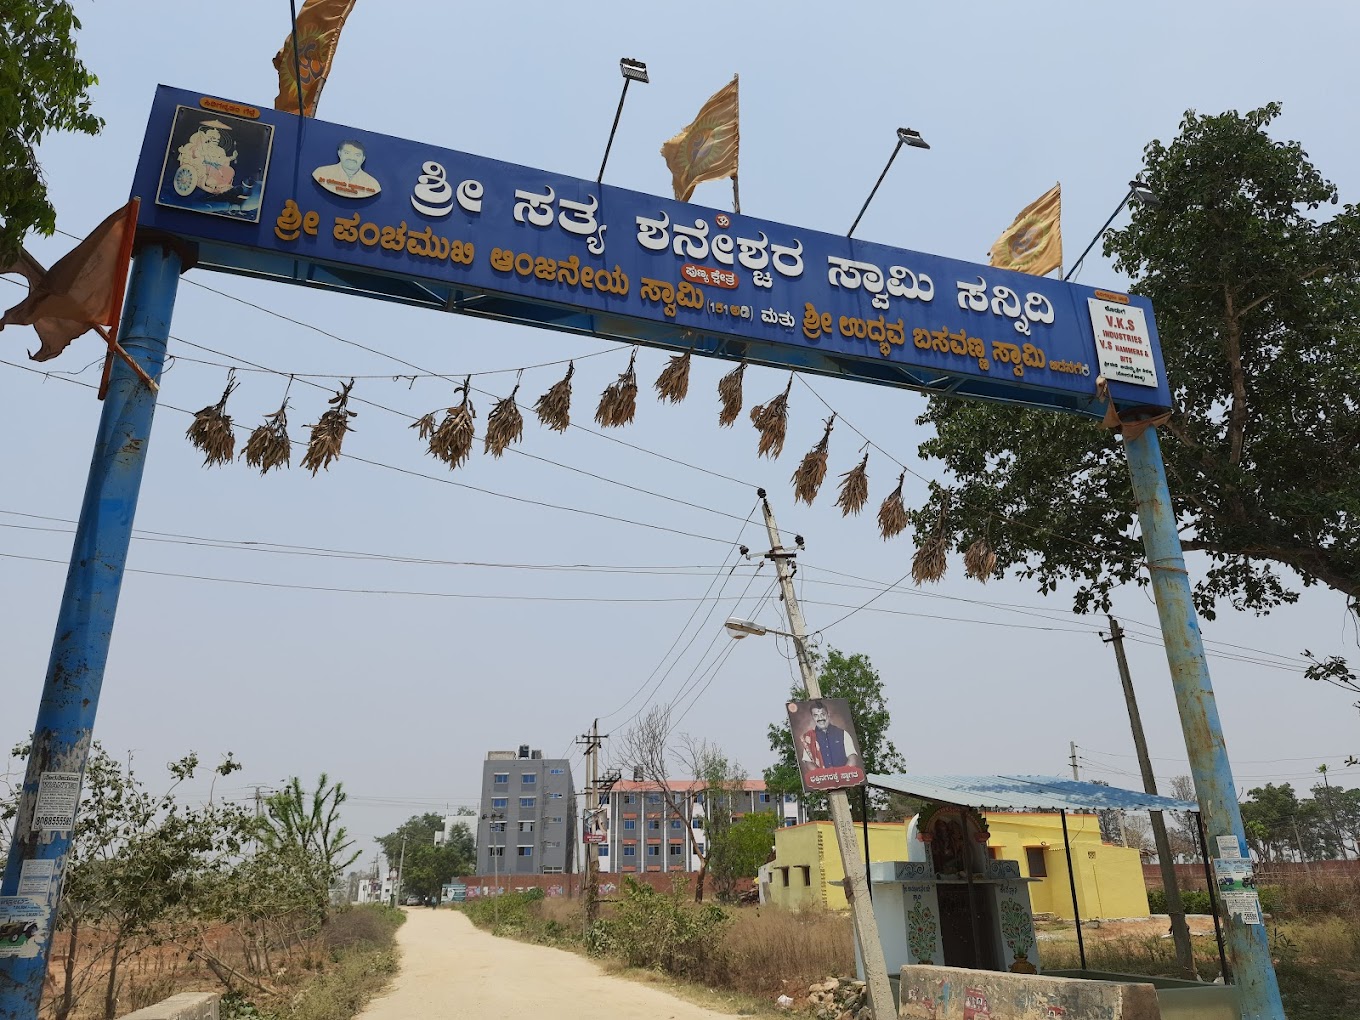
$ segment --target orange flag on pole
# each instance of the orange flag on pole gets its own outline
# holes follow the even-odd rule
[[[677,201],[688,201],[698,183],[738,175],[739,130],[738,80],[735,75],[731,82],[712,96],[703,106],[694,121],[661,147],[661,152],[673,175],[673,188]]]
[[[1062,246],[1060,226],[1060,184],[1055,184],[1053,188],[1025,208],[993,245],[990,251],[990,266],[1042,276],[1062,266]]]
[[[314,117],[320,92],[329,75],[330,67],[341,32],[356,0],[306,0],[295,21],[297,52],[296,60],[294,49],[295,36],[291,31],[273,61],[279,76],[279,93],[274,105],[277,110],[298,113],[299,71],[304,116]]]
[[[121,312],[140,200],[134,198],[124,207],[105,219],[94,231],[47,271],[25,251],[12,266],[0,267],[0,272],[22,274],[30,283],[28,298],[8,310],[0,320],[0,329],[7,325],[33,325],[40,339],[39,351],[30,354],[31,360],[46,361],[59,355],[77,337],[97,326],[116,326]]]

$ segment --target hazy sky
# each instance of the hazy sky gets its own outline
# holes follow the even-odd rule
[[[125,587],[95,732],[106,748],[151,770],[192,748],[211,761],[231,749],[247,767],[222,784],[229,796],[325,770],[352,792],[346,818],[364,848],[412,813],[476,802],[484,752],[528,743],[556,757],[598,716],[603,732],[619,734],[643,705],[673,703],[683,729],[718,742],[756,777],[768,762],[765,726],[780,717],[792,674],[786,647],[772,638],[729,642],[720,625],[732,613],[782,627],[768,566],[734,565],[734,539],[764,550],[754,488],[767,486],[782,526],[807,538],[799,576],[808,621],[828,645],[869,654],[886,684],[896,744],[919,772],[1066,772],[1069,740],[1080,744],[1084,776],[1137,786],[1136,763],[1103,618],[1070,616],[1070,592],[1045,598],[1020,581],[968,582],[957,559],[941,585],[896,590],[839,624],[829,626],[910,569],[910,536],[882,543],[872,516],[901,469],[874,452],[869,513],[845,520],[834,506],[834,477],[854,465],[861,440],[843,423],[831,438],[831,477],[815,507],[794,506],[788,478],[828,413],[808,388],[794,384],[785,456],[760,461],[748,419],[720,430],[714,386],[729,364],[696,360],[685,404],[660,406],[650,388],[666,356],[642,350],[638,420],[609,438],[544,431],[530,416],[521,455],[481,456],[454,474],[427,456],[409,420],[451,402],[451,387],[338,340],[351,340],[436,373],[481,373],[473,385],[503,396],[521,367],[598,354],[576,363],[574,418],[584,424],[629,355],[622,345],[195,271],[182,281],[141,503]],[[741,75],[743,212],[806,228],[844,232],[882,169],[900,125],[918,129],[933,148],[902,151],[856,236],[979,262],[1019,209],[1060,180],[1069,262],[1119,202],[1150,138],[1171,139],[1186,108],[1211,113],[1284,101],[1275,137],[1297,139],[1349,202],[1359,158],[1354,46],[1360,15],[1349,3],[1145,3],[1135,8],[1072,3],[876,4],[452,4],[358,0],[319,106],[322,119],[593,179],[619,96],[619,57],[646,60],[653,83],[630,89],[605,181],[667,196],[671,177],[657,151],[734,72]],[[82,235],[125,200],[157,82],[268,106],[278,90],[271,61],[289,26],[286,0],[174,5],[78,2],[102,136],[53,136],[40,152],[63,229]],[[5,649],[0,741],[21,741],[34,719],[99,408],[91,390],[0,364],[4,492],[0,499],[0,643]],[[1238,789],[1278,780],[1310,787],[1314,769],[1360,751],[1353,697],[1303,678],[1298,652],[1358,653],[1340,596],[1317,589],[1265,619],[1225,612],[1203,631]],[[278,406],[290,372],[294,439],[324,410],[325,387],[356,374],[359,416],[344,451],[400,470],[344,459],[316,478],[298,468],[262,478],[241,464],[207,470],[184,438],[188,414],[220,396],[228,365],[248,362],[285,374],[246,371],[228,410],[251,425]],[[1151,595],[1132,587],[1116,595],[1158,775],[1188,771]],[[813,377],[811,384],[847,421],[921,476],[939,473],[915,457],[921,396]],[[88,336],[46,368],[97,383],[100,349]],[[746,375],[747,408],[783,389],[783,373],[753,368]],[[0,358],[25,365],[30,329],[0,334]],[[560,364],[523,373],[531,402],[562,375]],[[1123,286],[1096,249],[1080,280]],[[693,200],[720,208],[731,201],[726,183],[704,184]],[[62,237],[32,241],[37,257],[52,262],[73,243]],[[509,500],[506,495],[627,519],[627,523]],[[0,282],[0,308],[22,295]],[[919,500],[925,483],[908,477],[908,498]]]

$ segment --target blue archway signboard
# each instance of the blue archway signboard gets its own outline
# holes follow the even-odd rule
[[[141,225],[197,243],[197,265],[492,318],[897,386],[1101,416],[1097,377],[1105,377],[1117,406],[1171,406],[1150,303],[1139,298],[733,214],[322,121],[312,120],[161,86],[154,102],[132,192],[143,200]]]

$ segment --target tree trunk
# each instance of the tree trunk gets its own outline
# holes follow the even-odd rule
[[[117,984],[119,961],[124,935],[124,931],[120,928],[115,931],[115,938],[111,958],[104,1005],[104,1020],[115,1020],[117,1009]]]
[[[78,956],[79,918],[72,916],[68,932],[70,941],[63,963],[64,969],[62,996],[54,1005],[54,1020],[66,1020],[75,1006],[74,979],[76,963]]]
[[[701,865],[696,878],[696,884],[695,903],[703,903],[706,876],[708,864],[707,857],[704,857],[701,861]]]

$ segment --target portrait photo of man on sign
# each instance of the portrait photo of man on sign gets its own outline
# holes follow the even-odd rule
[[[811,792],[846,788],[864,784],[866,776],[847,699],[834,698],[805,701],[790,701],[787,705],[804,791]]]

